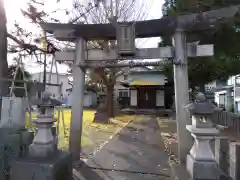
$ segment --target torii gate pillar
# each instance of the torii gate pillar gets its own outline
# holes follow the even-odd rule
[[[175,53],[174,66],[174,78],[175,100],[176,115],[177,127],[178,149],[178,157],[181,163],[185,163],[187,155],[192,146],[193,141],[189,132],[186,131],[186,125],[190,125],[191,123],[190,115],[184,108],[185,105],[189,104],[189,89],[188,76],[187,55],[187,48],[186,37],[184,31],[177,29],[173,37]]]
[[[84,91],[85,85],[85,70],[82,68],[80,68],[80,65],[83,66],[85,61],[86,42],[83,38],[79,37],[76,40],[76,44],[75,57],[73,67],[73,79],[72,98],[72,102],[71,123],[70,134],[69,147],[71,154],[72,152],[72,157],[73,161],[78,161],[80,158],[81,146],[81,142],[83,114]]]

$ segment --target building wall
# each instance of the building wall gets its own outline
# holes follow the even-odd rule
[[[93,92],[89,91],[88,91],[84,93],[84,97],[83,106],[86,107],[97,106],[97,94]],[[72,106],[73,98],[71,92],[67,97],[66,101],[66,105],[71,106]]]
[[[116,84],[114,86],[114,94],[115,98],[118,98],[121,91],[122,92],[127,92],[125,93],[129,96],[128,97],[130,96],[129,90],[130,89],[121,85],[121,82],[126,81],[130,78],[129,77],[128,75],[121,75],[123,76],[119,76],[116,81]]]
[[[59,75],[59,83],[62,83],[61,93],[62,93],[64,98],[66,98],[67,97],[69,93],[68,93],[67,89],[71,88],[72,86],[68,84],[68,75],[60,74]],[[47,86],[46,89],[57,97],[59,93],[59,87],[55,86]],[[37,74],[32,74],[32,80],[34,80],[38,81],[43,82],[43,73],[35,73]],[[57,75],[56,73],[52,73],[51,78],[51,79],[50,83],[57,84]],[[50,73],[48,73],[46,74],[47,82],[49,82]]]
[[[116,84],[114,86],[114,95],[116,99],[117,97],[118,99],[119,95],[124,94],[124,96],[130,97],[130,92],[129,88],[125,87],[121,85],[121,82],[128,81],[131,79],[131,72],[143,72],[148,71],[151,69],[144,67],[134,67],[136,68],[131,68],[131,69],[125,72],[124,73],[123,75],[119,76],[116,80]]]
[[[137,90],[130,90],[130,106],[134,106],[133,107],[137,106]]]
[[[156,93],[156,106],[159,107],[164,107],[165,103],[164,99],[165,100],[164,96],[165,94],[164,95],[164,90],[157,90]]]

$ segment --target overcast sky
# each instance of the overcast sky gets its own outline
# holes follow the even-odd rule
[[[20,8],[24,8],[26,5],[27,0],[4,0],[7,17],[8,28],[9,30],[12,28],[15,21],[19,22],[21,26],[22,25],[26,26],[33,31],[36,31],[33,26],[29,25],[26,20],[22,15],[20,9]],[[161,11],[164,0],[148,0],[146,1],[150,3],[151,3],[151,8],[148,14],[147,20],[148,19],[156,19],[161,17],[162,15]],[[57,0],[48,0],[45,6],[45,11],[50,12],[56,9],[57,8],[71,8],[72,5],[71,0],[63,0],[59,1],[62,2],[57,4],[59,5],[55,5]],[[157,47],[158,43],[160,39],[158,38],[149,38],[147,39],[141,40],[139,46],[143,48],[143,47],[147,48],[153,47]],[[40,70],[39,65],[36,65],[28,63],[27,69],[32,72],[36,72]],[[59,70],[64,73],[66,71],[66,67],[60,65]],[[138,0],[141,1],[145,1],[147,0]]]

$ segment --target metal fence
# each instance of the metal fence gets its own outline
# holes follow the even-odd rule
[[[216,109],[214,112],[214,113],[212,117],[213,123],[219,125],[227,127],[237,133],[240,133],[240,114],[232,113],[233,112],[224,111],[220,109]]]

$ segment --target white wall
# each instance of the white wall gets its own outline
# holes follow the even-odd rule
[[[92,99],[91,94],[85,94],[84,97],[84,107],[90,107],[91,105],[91,101]]]
[[[130,106],[137,106],[137,90],[130,90]]]
[[[124,75],[120,76],[116,79],[116,84],[114,86],[114,97],[117,98],[119,97],[119,93],[122,89],[123,90],[129,91],[129,88],[122,86],[121,83],[122,82],[124,81]],[[129,95],[130,97],[130,94]]]
[[[59,74],[59,83],[62,83],[62,87],[61,91],[63,95],[63,97],[67,97],[68,95],[67,89],[71,88],[72,86],[68,84],[68,75]],[[47,90],[53,94],[55,94],[57,96],[59,93],[59,87],[55,86],[46,86]],[[32,80],[34,80],[38,81],[43,82],[43,73],[35,73],[37,74],[32,74]],[[51,81],[50,83],[58,84],[57,83],[57,75],[56,73],[52,73],[51,77]],[[46,74],[47,82],[49,82],[49,79],[50,73],[48,73]]]
[[[96,106],[97,104],[97,97],[96,93],[90,92],[88,92],[84,94],[84,101],[83,103],[84,107]],[[73,98],[71,93],[70,93],[67,98],[67,100],[66,104],[70,106],[72,105]]]
[[[121,85],[121,82],[128,81],[129,81],[129,75],[125,81],[124,79],[124,75],[128,75],[130,73],[128,72],[135,71],[149,71],[149,69],[144,67],[134,67],[136,68],[131,68],[131,69],[125,72],[124,73],[123,75],[119,76],[116,80],[116,84],[114,86],[114,97],[117,98],[119,97],[119,93],[121,90],[125,90],[128,91],[128,95],[130,98],[130,91],[128,87],[125,87]]]
[[[215,101],[219,106],[220,101],[219,100],[219,95],[227,93],[226,92],[226,90],[221,91],[215,92]]]
[[[214,81],[205,85],[205,89],[210,91],[212,88],[216,88],[216,81]]]
[[[165,103],[164,102],[164,90],[157,90],[156,93],[156,106],[160,107],[164,107]]]

